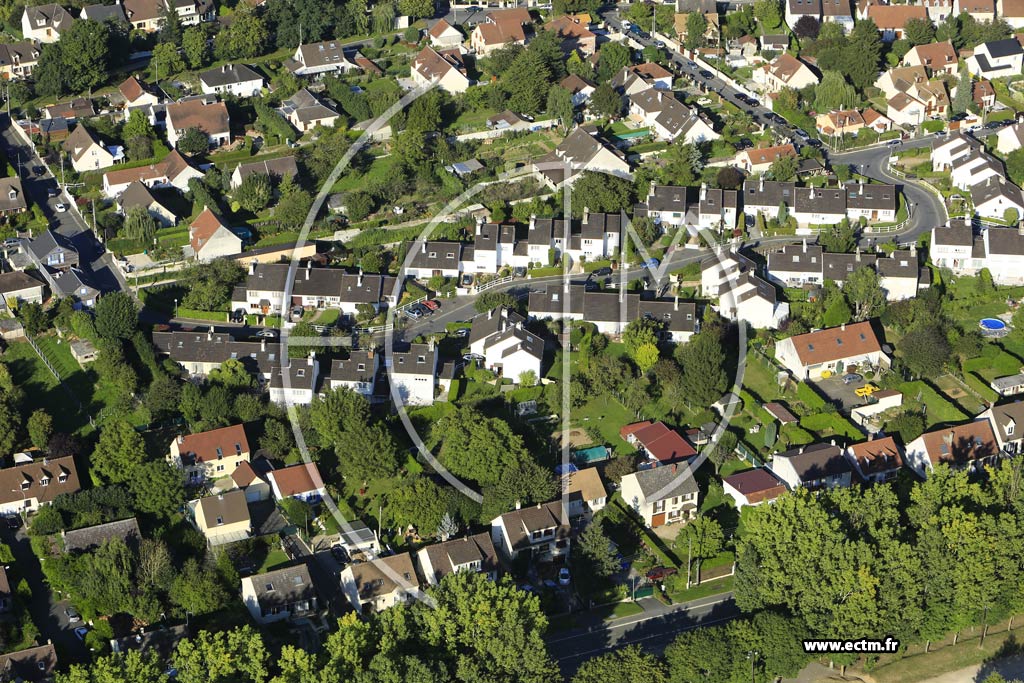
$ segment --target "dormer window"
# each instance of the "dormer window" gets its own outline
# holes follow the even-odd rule
[[[24,480],[26,481],[22,481],[21,486],[21,490],[25,491],[29,489],[31,485],[30,481]]]
[[[218,516],[216,519],[216,524],[219,526],[224,524],[224,522],[223,517]]]
[[[48,486],[49,482],[50,482],[50,478],[46,476],[43,476],[40,480],[40,486],[44,487]]]
[[[217,457],[218,460],[223,458],[223,452],[221,447],[217,447],[216,449],[216,453]]]
[[[68,479],[68,474],[66,473],[61,473],[58,477],[58,482],[61,484],[66,483]]]
[[[1015,430],[1015,424],[1011,421],[1006,427],[1005,431],[1008,436],[1013,435]]]

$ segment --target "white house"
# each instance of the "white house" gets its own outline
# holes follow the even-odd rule
[[[716,140],[721,136],[713,130],[712,123],[697,110],[688,107],[677,99],[672,92],[652,87],[629,96],[629,114],[631,118],[652,129],[656,138],[669,141],[680,139],[688,143],[696,144]]]
[[[606,173],[631,180],[630,165],[625,154],[602,139],[597,128],[593,126],[578,126],[550,153],[533,161],[533,170],[544,183],[553,189],[571,184],[583,170]]]
[[[509,511],[491,521],[491,539],[494,546],[502,556],[509,560],[514,560],[524,553],[533,561],[549,561],[569,554],[571,529],[567,513],[559,500]]]
[[[787,491],[786,487],[768,468],[756,468],[737,473],[722,479],[723,490],[726,495],[732,497],[738,510],[748,506],[755,506],[765,503],[770,503]]]
[[[562,488],[568,497],[568,513],[571,518],[585,517],[589,519],[606,506],[607,500],[607,492],[601,480],[601,477],[596,467],[590,467],[573,471],[561,477]]]
[[[940,463],[944,463],[954,468],[966,468],[973,471],[995,463],[1001,455],[990,420],[984,419],[949,427],[941,428],[923,434],[905,446],[905,462],[923,479]]]
[[[241,578],[241,593],[243,602],[252,617],[258,624],[263,625],[285,620],[308,617],[316,613],[318,604],[317,594],[307,564],[301,564],[265,573]]]
[[[432,47],[441,49],[458,48],[464,40],[463,34],[455,27],[442,18],[432,25],[427,32]]]
[[[360,68],[344,51],[344,46],[339,42],[330,40],[312,44],[300,45],[291,58],[285,61],[285,66],[296,76],[319,78],[328,73],[355,71]]]
[[[207,102],[201,99],[192,99],[166,105],[168,142],[175,148],[180,137],[189,129],[196,128],[207,135],[209,147],[214,148],[228,144],[230,140],[230,120],[226,105],[222,102]]]
[[[73,456],[65,456],[57,458],[32,460],[27,461],[17,456],[13,465],[0,470],[0,516],[24,515],[36,512],[40,507],[51,504],[56,497],[62,494],[73,494],[80,490],[79,478]]]
[[[843,449],[833,444],[818,443],[797,447],[785,452],[774,455],[770,465],[771,471],[792,490],[801,487],[813,490],[826,488],[849,487],[852,482],[852,466],[844,455]]]
[[[341,590],[352,607],[358,614],[371,614],[378,613],[397,604],[409,601],[419,590],[419,582],[411,555],[408,551],[398,554],[374,559],[356,564],[350,564],[340,573]]]
[[[389,377],[392,388],[392,397],[396,394],[404,405],[432,405],[434,400],[438,359],[437,349],[431,344],[417,344],[409,344],[409,350],[393,352],[391,359],[386,359],[386,364],[389,369]]]
[[[496,580],[501,573],[501,565],[489,533],[485,532],[425,546],[416,552],[416,558],[421,574],[429,585],[437,585],[447,575],[462,571],[482,573],[492,580]]]
[[[880,483],[893,480],[903,465],[903,461],[900,447],[890,435],[855,444],[851,444],[844,449],[844,454],[854,468],[855,473],[861,482]]]
[[[990,424],[996,437],[997,443],[1000,451],[1011,456],[1020,454],[1024,445],[1024,402],[1018,401],[999,405],[993,405],[977,416],[975,420],[987,420]],[[1019,422],[1021,426],[1020,432],[1017,427]]]
[[[334,389],[342,387],[347,388],[369,399],[373,396],[378,371],[380,367],[380,354],[373,349],[351,350],[348,358],[343,360],[332,360],[330,369],[325,378],[325,386]]]
[[[324,484],[315,462],[297,464],[268,472],[267,476],[275,500],[279,501],[289,498],[296,498],[303,501],[312,503],[321,500],[326,493]]]
[[[171,441],[165,458],[169,465],[181,471],[188,484],[198,484],[208,480],[212,481],[231,476],[240,464],[250,462],[250,447],[244,426],[239,424],[231,426],[185,435],[180,435]]]
[[[69,155],[72,167],[79,173],[110,167],[125,158],[123,149],[119,147],[109,147],[105,145],[93,135],[85,125],[79,124],[63,143],[63,148]]]
[[[979,216],[1004,220],[1008,211],[1018,220],[1024,216],[1024,194],[1019,187],[1013,184],[1000,175],[991,174],[970,188],[971,197],[974,204],[975,214]]]
[[[484,367],[507,379],[518,383],[524,373],[532,373],[535,382],[542,377],[541,368],[544,350],[544,340],[525,329],[525,319],[513,310],[500,308],[478,315],[474,320],[470,336],[470,352],[484,358]]]
[[[655,528],[665,525],[688,521],[695,517],[699,504],[699,490],[692,470],[686,463],[668,465],[663,465],[629,474],[622,477],[620,490],[623,502],[637,513],[648,527]]]
[[[816,85],[820,80],[813,70],[806,64],[787,52],[780,55],[771,62],[765,64],[754,70],[753,77],[754,82],[759,84],[765,93],[775,93],[787,88],[799,90],[806,87]]]
[[[1006,155],[1024,146],[1024,123],[1017,123],[1000,129],[996,135],[997,143],[996,149],[1001,154]]]
[[[172,150],[161,162],[147,166],[113,170],[103,175],[103,194],[109,198],[116,198],[134,182],[140,182],[150,188],[161,187],[173,187],[182,192],[188,191],[188,182],[194,178],[202,178],[204,174],[176,150]]]
[[[882,349],[869,320],[807,333],[781,340],[776,344],[776,358],[785,367],[791,371],[797,380],[819,379],[825,371],[839,375],[852,366],[888,367],[890,360]]]
[[[252,69],[244,64],[226,64],[202,73],[199,76],[201,91],[205,94],[232,95],[236,97],[254,97],[260,94],[265,84],[264,78]]]
[[[22,35],[25,39],[37,41],[41,43],[54,43],[59,41],[61,34],[67,31],[74,21],[74,17],[66,9],[56,4],[44,4],[25,8],[21,20]]]
[[[433,84],[452,94],[465,92],[471,84],[467,74],[467,69],[464,58],[458,49],[450,49],[438,51],[428,45],[417,55],[412,64],[411,77],[414,83],[419,87],[426,87]]]
[[[1024,61],[1024,51],[1016,38],[1008,38],[978,45],[971,56],[966,59],[967,69],[974,77],[988,79],[1008,77],[1020,75]]]
[[[218,216],[206,206],[205,208],[190,225],[188,247],[191,251],[191,256],[197,260],[206,263],[218,258],[236,256],[242,252],[243,240],[226,226]]]

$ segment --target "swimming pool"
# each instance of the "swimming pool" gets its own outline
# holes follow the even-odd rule
[[[994,318],[984,318],[979,321],[979,325],[982,330],[991,331],[1001,331],[1006,329],[1006,323],[1001,320]]]

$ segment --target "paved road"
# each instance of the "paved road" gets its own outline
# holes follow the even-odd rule
[[[642,644],[645,650],[659,653],[670,643],[675,635],[681,632],[728,621],[741,615],[730,593],[707,597],[700,600],[668,606],[653,598],[638,601],[645,609],[644,613],[618,620],[593,624],[567,632],[554,633],[547,639],[548,649],[559,664],[566,678],[571,677],[582,662],[606,651],[632,644]]]

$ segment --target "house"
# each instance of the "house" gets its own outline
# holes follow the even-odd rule
[[[997,15],[1014,29],[1024,28],[1024,0],[997,0]]]
[[[427,279],[435,275],[452,278],[458,277],[461,271],[463,245],[459,242],[437,241],[421,241],[418,249],[414,250],[412,261],[405,270],[407,277]]]
[[[852,222],[858,221],[862,218],[870,222],[880,222],[884,223],[895,222],[898,209],[899,197],[898,188],[894,185],[870,183],[866,183],[860,182],[848,182],[844,188],[846,197],[845,208],[846,217]]]
[[[834,110],[827,113],[819,114],[816,120],[816,129],[820,134],[830,136],[856,135],[865,125],[864,119],[860,112],[855,109],[838,111]]]
[[[54,680],[58,664],[58,659],[55,647],[51,642],[46,644],[0,655],[0,676],[17,683],[33,683],[50,682]]]
[[[719,15],[717,12],[703,13],[705,20],[705,29],[701,38],[701,45],[709,46],[717,46],[720,36],[720,31],[721,25]],[[687,24],[690,13],[677,13],[674,17],[673,26],[676,36],[680,44],[685,44],[687,40]]]
[[[243,64],[225,64],[219,67],[200,73],[199,78],[202,93],[209,95],[215,94],[222,95],[228,94],[237,97],[254,97],[260,94],[265,84],[263,77],[249,67]]]
[[[206,206],[203,210],[191,224],[189,231],[189,247],[193,257],[200,262],[206,263],[218,258],[236,256],[242,252],[243,240],[226,226],[218,216]]]
[[[1024,372],[1012,375],[999,377],[994,379],[990,382],[990,386],[1002,397],[1012,396],[1024,393]]]
[[[449,93],[453,94],[465,92],[469,88],[470,83],[464,58],[458,49],[449,49],[438,51],[427,45],[413,60],[411,72],[411,77],[416,86],[424,88],[434,84]]]
[[[80,16],[81,19],[94,21],[100,23],[107,21],[128,25],[129,23],[122,4],[118,3],[111,5],[106,5],[100,4],[88,5],[82,8]]]
[[[8,567],[0,565],[0,614],[5,614],[10,612],[14,608],[13,593],[10,584],[10,578],[7,573]]]
[[[137,551],[142,540],[142,536],[135,516],[120,520],[67,531],[61,530],[61,543],[64,553],[81,553],[93,551],[111,540],[121,540],[131,549]]]
[[[620,489],[623,502],[634,510],[649,528],[655,528],[665,525],[688,521],[695,517],[699,504],[699,490],[692,471],[685,465],[672,464],[638,471],[622,477]]]
[[[607,494],[598,471],[596,467],[589,467],[572,471],[562,477],[563,491],[568,498],[568,513],[570,518],[587,517],[588,519],[605,507],[607,500]]]
[[[313,268],[312,261],[307,260],[292,282],[291,294],[295,305],[317,309],[339,308],[344,315],[355,315],[360,305],[367,304],[378,310],[384,306],[395,303],[396,284],[400,295],[400,282],[394,278],[378,274],[348,273],[344,269],[327,267]],[[254,260],[250,265],[248,274],[244,283],[232,292],[232,309],[240,308],[263,314],[279,314],[287,310],[290,303],[284,302],[285,288],[289,278],[289,265],[285,263],[258,263]]]
[[[534,562],[542,562],[569,555],[571,530],[567,513],[559,500],[516,509],[499,516],[491,521],[491,539],[496,549],[508,560],[513,561],[523,554]]]
[[[339,535],[339,543],[352,555],[359,553],[375,553],[377,549],[377,537],[373,531],[369,529],[365,523],[357,519],[342,525]]]
[[[236,489],[227,492],[201,498],[189,504],[197,527],[205,536],[209,545],[216,546],[243,540],[250,536],[252,529],[250,516],[245,493],[241,490]]]
[[[298,464],[268,472],[267,475],[275,500],[279,501],[289,498],[296,498],[302,501],[310,503],[320,502],[326,492],[325,487],[315,462]]]
[[[798,380],[819,379],[825,371],[842,375],[844,368],[864,366],[888,368],[890,360],[883,350],[870,322],[866,321],[806,333],[782,340],[776,345],[776,358]]]
[[[698,216],[697,226],[702,229],[708,229],[720,232],[734,229],[736,225],[738,208],[738,194],[736,190],[725,190],[718,188],[709,188],[706,183],[702,183],[698,195]]]
[[[853,29],[854,19],[850,0],[821,0],[822,12],[821,19],[822,23],[829,22],[835,23],[841,26],[846,33]]]
[[[847,446],[843,453],[854,469],[856,475],[860,481],[868,483],[880,483],[894,480],[903,466],[901,450],[892,436],[886,436]]]
[[[22,35],[27,40],[32,40],[42,43],[54,43],[59,41],[61,34],[67,31],[72,25],[74,18],[68,11],[59,5],[53,4],[44,4],[25,8],[21,20]]]
[[[188,191],[188,182],[194,178],[201,178],[205,175],[175,149],[161,161],[153,165],[110,171],[103,175],[103,192],[106,197],[115,198],[123,192],[134,182],[138,181],[150,188],[159,187],[173,187],[182,192]]]
[[[163,0],[123,0],[123,7],[131,28],[151,33],[157,31],[161,27],[166,8]]]
[[[673,80],[673,74],[658,63],[647,62],[639,64],[623,66],[612,78],[610,85],[627,96],[637,92],[651,88],[668,91],[672,90]]]
[[[713,141],[721,136],[713,130],[711,122],[696,109],[692,109],[678,100],[671,91],[651,88],[629,96],[629,117],[650,128],[657,139],[671,141],[678,139],[694,144]]]
[[[803,17],[811,17],[816,21],[820,22],[822,17],[822,0],[787,0],[785,3],[785,8],[784,18],[787,25],[791,28],[795,27],[796,23]]]
[[[590,30],[581,16],[577,15],[563,15],[550,21],[544,26],[545,30],[555,32],[561,42],[563,53],[567,54],[574,51],[585,57],[595,54],[597,47],[597,35]]]
[[[869,128],[880,134],[890,131],[893,126],[893,121],[884,115],[872,108],[868,108],[863,111],[864,126]]]
[[[167,227],[175,225],[178,219],[174,212],[159,201],[143,183],[135,181],[118,198],[119,212],[126,216],[133,208],[142,208],[163,227]]]
[[[702,293],[706,296],[719,297],[718,311],[724,318],[735,321],[743,321],[755,329],[778,329],[789,317],[789,304],[778,300],[775,287],[758,276],[753,262],[734,251],[709,257],[702,264]]]
[[[406,602],[419,592],[419,582],[410,552],[378,558],[357,564],[350,564],[340,573],[341,590],[352,607],[358,614],[372,614],[381,612],[397,604]]]
[[[69,298],[73,300],[73,305],[76,310],[94,308],[101,294],[100,290],[88,272],[74,267],[62,270],[55,274],[53,282],[54,288],[53,294],[58,298]]]
[[[300,45],[296,50],[292,57],[285,61],[285,65],[292,74],[301,77],[311,77],[320,78],[325,74],[358,70],[360,67],[355,61],[345,54],[343,45],[339,42],[332,40],[312,44]]]
[[[648,194],[644,202],[634,207],[634,217],[645,216],[651,219],[658,226],[670,225],[676,227],[697,223],[697,218],[687,215],[693,199],[689,197],[689,188],[680,186],[661,185],[652,182],[649,187]]]
[[[316,126],[333,127],[340,115],[335,110],[325,104],[307,89],[303,88],[290,98],[282,103],[280,110],[282,114],[300,133],[304,133],[315,128]]]
[[[455,572],[464,571],[482,573],[492,580],[497,580],[502,571],[500,561],[490,536],[487,532],[425,546],[416,552],[416,559],[421,575],[425,578],[427,585],[438,585],[444,577]]]
[[[755,506],[765,503],[770,503],[787,491],[786,485],[781,482],[768,468],[755,468],[722,478],[722,484],[725,495],[732,497],[738,510],[748,506]]]
[[[483,366],[500,376],[518,383],[525,374],[532,373],[533,381],[537,381],[543,376],[541,370],[544,353],[544,342],[542,338],[526,330],[525,325],[526,320],[512,309],[500,308],[493,309],[474,318],[469,339],[470,352],[483,357]]]
[[[60,270],[79,266],[79,255],[69,238],[53,230],[47,230],[28,242],[28,249],[39,263],[51,269]]]
[[[789,38],[788,34],[769,34],[760,36],[761,48],[763,52],[774,52],[781,53],[787,51],[789,46]]]
[[[969,188],[976,215],[1000,220],[1004,219],[1006,212],[1012,210],[1018,218],[1024,215],[1024,194],[1019,187],[1009,182],[997,174],[993,173],[977,184]]]
[[[768,171],[773,163],[779,159],[785,157],[800,158],[792,144],[784,144],[779,146],[754,148],[741,151],[736,155],[735,164],[748,173],[764,173]]]
[[[438,350],[431,344],[410,344],[408,350],[393,352],[388,376],[391,384],[392,395],[396,401],[406,405],[432,405],[434,400],[438,359]]]
[[[231,473],[231,481],[235,488],[244,491],[247,503],[271,500],[271,489],[269,484],[262,475],[258,474],[249,462],[243,462]]]
[[[5,312],[9,309],[16,309],[23,303],[44,303],[46,296],[46,283],[26,272],[18,271],[0,273],[0,312]]]
[[[263,625],[285,620],[310,617],[316,613],[318,606],[318,596],[307,565],[305,563],[264,573],[241,578],[241,593],[243,602],[256,623]]]
[[[783,426],[790,424],[798,424],[799,420],[786,407],[779,403],[775,402],[770,402],[763,405],[764,410]]]
[[[31,77],[33,71],[38,62],[41,52],[41,48],[39,44],[31,40],[27,40],[18,42],[0,45],[0,76],[8,80],[19,80]]]
[[[906,94],[900,93],[887,100],[887,115],[893,123],[899,126],[912,127],[921,125],[926,119],[925,110],[921,102]]]
[[[248,176],[256,174],[266,176],[276,183],[288,175],[294,179],[298,177],[298,168],[295,156],[284,156],[266,160],[246,163],[236,166],[230,177],[230,185],[232,189],[237,189]]]
[[[503,110],[497,114],[493,115],[487,119],[486,125],[489,130],[514,132],[528,130],[532,127],[532,123],[518,114],[509,110]]]
[[[267,386],[270,401],[277,404],[287,406],[299,406],[310,405],[315,398],[319,380],[319,364],[315,352],[311,350],[306,359],[297,359],[290,362],[286,365],[282,362],[271,367],[267,377],[268,381]]]
[[[986,80],[972,81],[972,100],[981,112],[994,106],[996,100],[996,96],[994,88],[990,81]]]
[[[86,340],[76,340],[69,343],[69,349],[72,356],[79,365],[84,368],[86,364],[93,362],[98,359],[99,351],[93,343]]]
[[[591,96],[596,88],[594,84],[575,74],[569,74],[558,84],[563,88],[569,91],[572,97],[573,107],[579,107],[585,106],[589,101]]]
[[[20,178],[16,177],[0,178],[0,217],[6,218],[26,211],[28,207],[27,202],[27,196],[23,190]]]
[[[208,22],[213,21],[216,17],[216,9],[213,0],[173,0],[173,6],[183,26],[193,26],[203,22]]]
[[[250,462],[251,453],[244,426],[240,424],[187,435],[179,435],[171,442],[166,460],[168,464],[181,471],[188,484],[197,484],[230,476],[241,464]]]
[[[988,79],[1010,77],[1020,75],[1024,61],[1024,49],[1015,37],[979,44],[971,56],[966,58],[966,65],[969,72],[973,77]]]
[[[56,104],[45,107],[43,111],[44,118],[49,119],[64,119],[68,122],[75,122],[80,119],[91,117],[96,115],[91,99],[79,97],[66,102]]]
[[[660,421],[656,422],[650,420],[626,425],[620,429],[620,436],[629,444],[635,447],[641,455],[662,465],[667,465],[684,461],[696,454],[695,448],[677,432]]]
[[[940,79],[929,80],[925,67],[919,65],[893,68],[881,75],[875,84],[883,93],[887,99],[887,116],[898,125],[920,125],[925,119],[946,117],[950,106],[950,100],[944,82]]]
[[[992,22],[995,18],[996,12],[996,0],[954,0],[953,5],[955,14],[959,16],[965,13],[969,15],[976,21],[982,23]]]
[[[130,76],[118,86],[118,91],[125,100],[125,108],[129,109],[152,106],[160,103],[161,99],[158,95],[153,93],[134,76]]]
[[[896,250],[887,258],[877,258],[875,266],[879,276],[879,284],[885,292],[887,301],[899,301],[915,297],[922,288],[927,287],[927,282],[922,282],[921,276],[921,268],[916,250],[916,245],[912,243],[910,250]]]
[[[953,76],[957,75],[958,69],[958,54],[949,40],[922,45],[918,45],[911,48],[903,58],[902,66],[920,66],[925,68],[931,76],[945,74]]]
[[[798,90],[819,83],[820,79],[809,66],[789,53],[783,53],[770,62],[754,70],[754,81],[760,84],[765,93],[775,93],[787,88]]]
[[[571,184],[582,170],[607,173],[630,180],[630,165],[623,153],[601,138],[596,127],[590,126],[578,126],[550,153],[533,161],[533,170],[545,184],[554,189]]]
[[[971,473],[993,464],[1002,456],[990,420],[982,419],[958,425],[937,429],[923,434],[906,445],[905,454],[907,465],[923,478],[939,464],[943,463],[955,469],[967,468]]]
[[[818,443],[794,448],[773,456],[770,466],[772,472],[792,490],[801,487],[813,490],[828,488],[849,487],[852,482],[852,466],[844,455],[843,449],[833,444]]]
[[[0,469],[0,516],[23,515],[36,512],[40,507],[51,504],[56,497],[62,494],[71,494],[80,491],[79,478],[73,456],[65,456],[59,458],[43,459],[16,463],[11,466]]]
[[[916,19],[928,22],[928,14],[925,8],[919,5],[887,5],[873,4],[867,8],[866,16],[875,22],[883,41],[890,43],[903,38],[905,26],[908,21]]]
[[[648,317],[663,323],[662,340],[683,343],[699,330],[695,304],[691,302],[681,302],[677,299],[655,299],[652,292],[600,291],[585,291],[584,285],[572,285],[568,295],[568,307],[563,300],[562,287],[553,287],[531,292],[529,299],[529,310],[532,318],[541,319],[585,320],[594,324],[599,333],[615,336],[621,335],[628,321],[641,317]]]
[[[433,24],[427,32],[430,43],[432,47],[440,49],[458,48],[462,44],[464,37],[462,33],[443,18]]]
[[[167,104],[167,138],[172,147],[176,147],[179,138],[190,128],[196,128],[206,134],[210,147],[215,148],[227,144],[230,140],[230,120],[226,105],[222,102],[209,103],[201,99],[193,99]]]
[[[1001,154],[1006,155],[1024,146],[1024,123],[1015,123],[999,130],[996,136],[997,142],[996,149]]]
[[[532,22],[529,12],[526,8],[511,8],[509,9],[493,10],[486,13],[482,22],[477,24],[470,35],[470,44],[473,51],[479,56],[485,56],[497,49],[513,44],[525,45],[527,38],[524,28]]]

